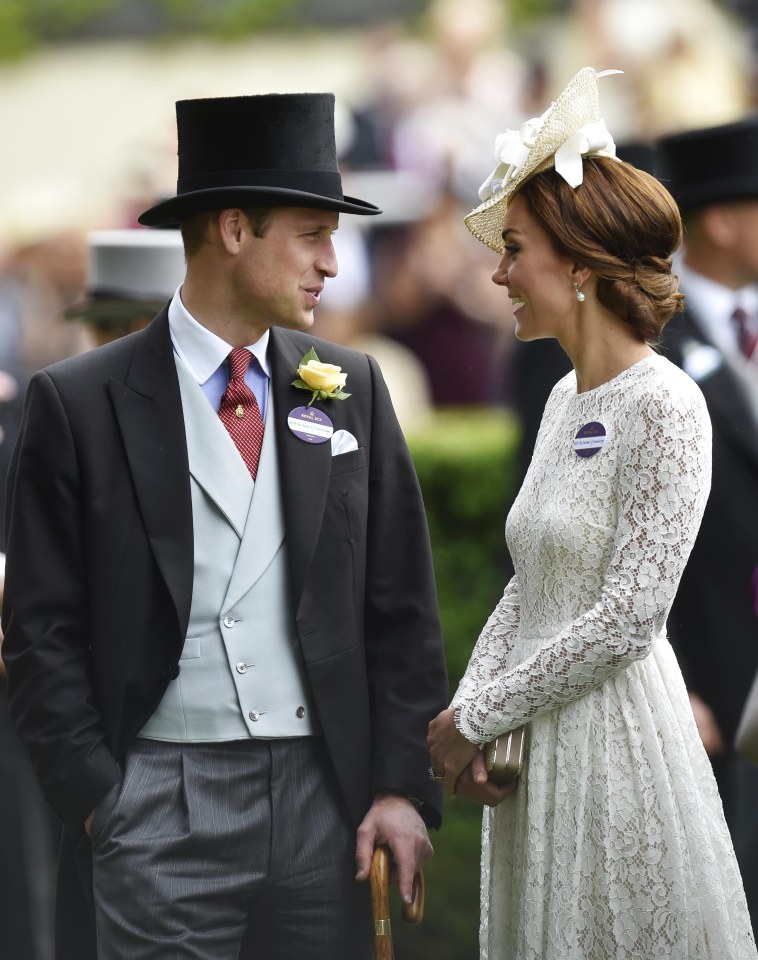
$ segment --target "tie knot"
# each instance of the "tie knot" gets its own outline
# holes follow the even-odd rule
[[[758,333],[753,318],[741,307],[736,307],[732,314],[732,321],[736,329],[737,340],[740,351],[749,359],[754,359],[758,354]]]
[[[228,354],[229,372],[229,381],[240,380],[244,379],[245,374],[252,358],[251,352],[245,348],[235,348]]]
[[[737,306],[732,313],[732,322],[740,329],[744,329],[748,323],[748,315],[744,308]]]

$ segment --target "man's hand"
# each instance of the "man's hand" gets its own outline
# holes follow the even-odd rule
[[[390,847],[397,870],[401,899],[406,903],[412,902],[412,888],[414,876],[431,857],[433,850],[425,824],[413,803],[401,795],[388,792],[380,792],[376,796],[372,805],[358,829],[356,850],[357,880],[364,881],[369,877],[374,848],[385,843]]]
[[[479,751],[478,747],[467,740],[456,728],[453,717],[453,707],[443,711],[430,723],[427,740],[433,769],[443,776],[443,786],[446,792],[452,796],[456,794],[456,784],[462,772],[467,768]]]
[[[456,794],[465,796],[479,803],[492,807],[496,806],[517,789],[518,779],[505,784],[498,784],[488,780],[483,752],[479,751],[474,758],[469,766],[461,773],[455,786]]]

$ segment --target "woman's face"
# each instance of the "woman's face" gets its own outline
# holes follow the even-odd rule
[[[506,288],[513,304],[517,339],[524,341],[555,337],[560,340],[568,325],[575,324],[577,302],[573,282],[573,261],[555,251],[548,235],[532,215],[525,199],[518,193],[508,206],[503,225],[505,251],[492,278],[494,283]]]

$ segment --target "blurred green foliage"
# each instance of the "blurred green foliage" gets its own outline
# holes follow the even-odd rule
[[[506,515],[516,491],[518,465],[516,456],[519,433],[516,418],[502,410],[469,410],[440,412],[428,430],[410,438],[409,442],[424,498],[431,537],[452,694],[467,664],[473,643],[498,599],[502,595],[509,566],[504,530]]]
[[[187,0],[142,0],[140,7],[154,26],[153,39],[174,39],[179,37],[200,35],[221,40],[234,40],[282,23],[301,0]],[[59,40],[75,40],[104,17],[128,6],[132,0],[0,0],[0,61],[20,58],[46,43]]]
[[[502,593],[509,573],[504,536],[505,518],[516,491],[518,427],[514,418],[503,411],[473,410],[464,412],[450,411],[439,414],[431,428],[409,441],[424,497],[431,536],[452,696],[462,675],[479,632]],[[398,897],[393,897],[393,932],[398,960],[429,958],[436,960],[478,960],[478,950],[481,807],[463,798],[446,801],[443,829],[432,837],[436,854],[425,869],[427,888],[425,919],[420,926],[406,926],[400,921]]]
[[[284,26],[291,30],[303,28],[305,19],[311,27],[319,23],[319,0],[184,0],[0,0],[0,61],[18,59],[51,42],[75,40],[92,36],[92,28],[110,16],[131,8],[130,19],[142,17],[148,28],[149,39],[162,40],[201,35],[219,40],[237,40],[269,28]],[[511,22],[520,27],[560,11],[565,5],[563,0],[499,0],[508,7]],[[374,22],[397,19],[396,4],[392,11],[383,13],[381,1],[374,0]],[[364,12],[356,22],[365,26],[367,22]],[[113,28],[109,36],[119,37],[119,28]],[[420,13],[417,6],[408,18],[412,19]],[[424,6],[429,6],[434,0],[422,0]]]
[[[514,25],[519,26],[527,25],[539,20],[567,11],[571,4],[564,0],[502,0],[509,11],[511,19]]]

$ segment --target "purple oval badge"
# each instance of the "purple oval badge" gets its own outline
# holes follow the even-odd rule
[[[599,422],[590,422],[581,427],[575,437],[573,443],[577,455],[584,458],[591,457],[600,451],[603,447],[606,441],[606,430],[603,424]]]
[[[330,440],[334,430],[332,422],[324,412],[313,407],[301,406],[290,411],[288,418],[288,426],[295,436],[307,443],[323,443]]]

